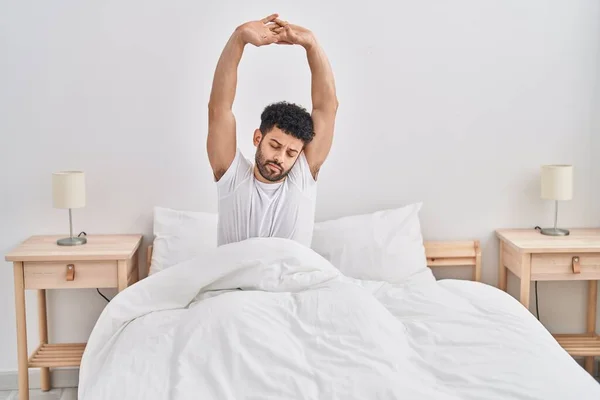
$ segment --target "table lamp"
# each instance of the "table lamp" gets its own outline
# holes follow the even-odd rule
[[[557,228],[558,210],[558,201],[563,200],[571,200],[573,193],[573,165],[543,165],[541,168],[541,195],[542,199],[555,200],[554,228],[542,228],[541,233],[545,235],[556,236],[566,236],[570,234],[569,230]]]
[[[57,244],[63,246],[72,246],[85,244],[88,240],[84,237],[74,237],[72,226],[72,208],[84,208],[86,199],[85,192],[85,176],[83,171],[60,171],[52,174],[53,204],[54,208],[69,209],[69,227],[70,237],[57,240]]]

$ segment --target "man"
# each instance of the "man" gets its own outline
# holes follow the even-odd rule
[[[310,247],[314,222],[317,175],[331,148],[336,113],[338,105],[333,74],[325,53],[309,30],[280,20],[277,13],[260,20],[248,22],[238,27],[231,36],[221,54],[215,71],[209,105],[209,124],[207,144],[208,157],[218,189],[218,244],[221,245],[254,237],[276,237],[289,238]],[[237,84],[237,69],[247,43],[259,47],[273,44],[284,45],[299,45],[305,49],[312,76],[312,113],[297,105],[281,102],[267,106],[262,113],[260,127],[254,131],[253,142],[256,149],[254,164],[243,157],[236,144],[236,122],[232,110]]]

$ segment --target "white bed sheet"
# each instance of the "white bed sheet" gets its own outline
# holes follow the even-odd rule
[[[204,256],[149,277],[118,295],[106,308],[94,329],[82,361],[79,386],[79,399],[473,399],[600,399],[600,385],[567,354],[530,312],[509,295],[485,284],[453,280],[436,281],[430,273],[418,274],[400,285],[346,278],[315,252],[289,241],[271,238],[252,240],[222,247]]]

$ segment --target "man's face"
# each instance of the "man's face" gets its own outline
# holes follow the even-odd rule
[[[303,148],[303,141],[283,132],[277,127],[273,127],[273,129],[263,136],[259,130],[255,131],[254,139],[254,143],[257,148],[255,159],[256,165],[261,176],[268,181],[273,182],[277,182],[285,178],[295,163],[299,155]]]

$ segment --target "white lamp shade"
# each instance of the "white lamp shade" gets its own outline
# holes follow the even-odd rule
[[[545,165],[541,167],[541,196],[543,199],[556,200],[571,200],[573,195],[573,165]]]
[[[52,174],[53,206],[56,208],[80,208],[85,206],[86,199],[85,190],[85,176],[83,171],[60,171]]]

